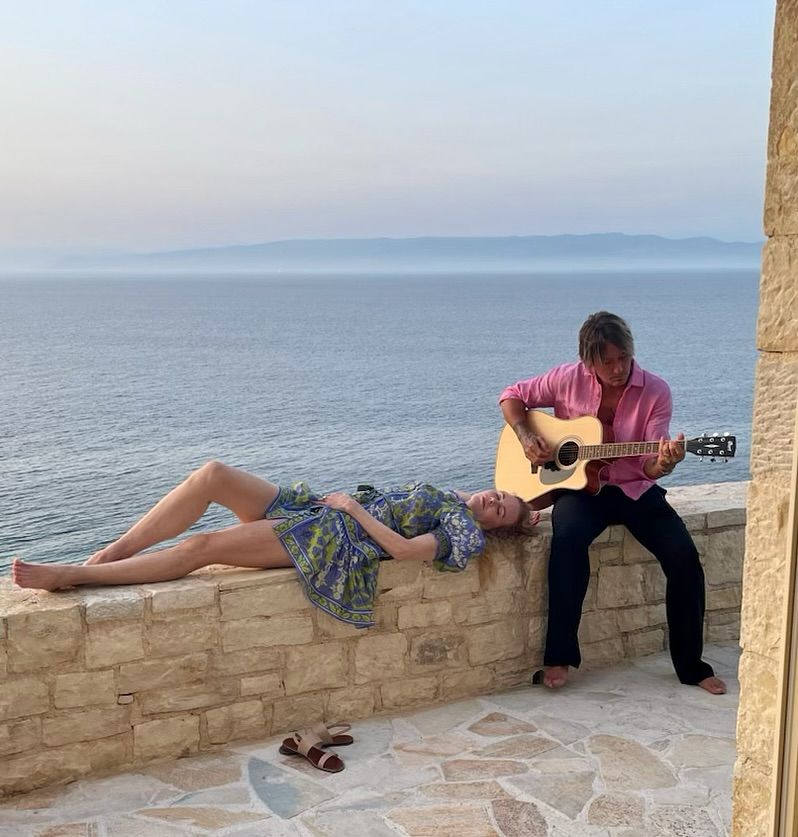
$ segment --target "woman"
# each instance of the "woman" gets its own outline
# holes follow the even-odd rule
[[[31,564],[15,559],[12,570],[13,580],[21,587],[51,590],[86,584],[114,585],[158,582],[180,578],[206,565],[219,564],[256,568],[297,567],[311,602],[340,620],[362,627],[374,625],[372,611],[380,559],[432,561],[438,570],[455,571],[464,569],[469,559],[483,552],[486,531],[523,532],[537,523],[537,515],[519,497],[490,489],[472,495],[416,484],[385,492],[368,487],[352,496],[342,493],[317,496],[303,483],[284,488],[214,460],[201,467],[155,505],[140,521],[115,542],[92,556],[83,566]],[[172,547],[144,554],[143,550],[183,533],[198,520],[213,501],[233,511],[241,523],[219,532],[196,534]]]

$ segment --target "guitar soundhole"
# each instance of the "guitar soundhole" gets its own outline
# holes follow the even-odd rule
[[[578,455],[578,447],[577,442],[569,441],[564,443],[563,443],[558,452],[558,459],[561,465],[566,467],[572,465],[577,461]]]

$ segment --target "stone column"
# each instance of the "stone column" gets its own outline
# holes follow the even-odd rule
[[[768,834],[774,749],[778,723],[776,700],[782,638],[784,594],[787,583],[786,544],[792,449],[798,391],[798,83],[798,0],[778,0],[775,31],[765,208],[765,231],[767,239],[764,249],[757,334],[758,358],[751,458],[752,482],[749,491],[742,611],[740,680],[741,696],[738,723],[738,757],[735,769],[733,796],[733,836],[764,837]]]

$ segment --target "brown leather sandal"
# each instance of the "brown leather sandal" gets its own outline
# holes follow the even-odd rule
[[[280,753],[287,755],[302,755],[315,767],[325,772],[334,773],[341,772],[345,766],[340,757],[332,753],[327,753],[321,748],[322,742],[312,730],[295,731],[292,736],[284,739],[279,749]]]
[[[345,734],[351,729],[351,725],[347,723],[334,723],[326,725],[322,723],[318,723],[307,731],[318,736],[324,747],[333,746],[347,746],[353,744],[354,740],[351,735]]]

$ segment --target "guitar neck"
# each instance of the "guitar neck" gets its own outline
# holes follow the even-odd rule
[[[585,460],[610,459],[659,453],[659,442],[624,442],[622,443],[610,443],[595,445],[583,445],[579,446],[578,460]],[[684,440],[672,440],[684,445]]]

